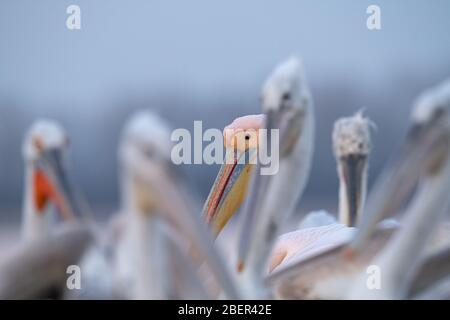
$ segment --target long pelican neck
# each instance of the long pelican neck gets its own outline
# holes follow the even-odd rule
[[[163,234],[162,227],[162,220],[156,215],[151,215],[146,217],[144,216],[135,225],[133,229],[135,233],[134,259],[136,263],[135,268],[135,286],[134,299],[167,299],[167,281],[168,270],[164,270],[167,265],[167,237]]]
[[[22,239],[25,241],[33,241],[48,236],[55,222],[56,218],[53,206],[49,203],[44,209],[40,210],[36,207],[34,196],[35,192],[34,173],[35,170],[33,165],[27,161],[25,171],[25,190],[23,203],[22,222]]]
[[[450,187],[450,151],[441,170],[436,174],[428,176],[422,183],[410,208],[408,208],[404,221],[403,226],[393,241],[381,254],[379,259],[382,272],[382,281],[385,280],[393,291],[385,293],[395,298],[403,297],[408,287],[409,282],[416,271],[425,246],[430,237],[449,203],[448,191]]]
[[[131,220],[136,216],[135,213],[138,209],[135,198],[134,189],[134,183],[132,175],[125,167],[122,171],[120,187],[120,192],[121,198],[120,200],[121,212],[128,215]]]
[[[165,279],[161,270],[166,260],[163,256],[165,252],[166,239],[161,230],[161,220],[155,213],[143,212],[137,202],[140,196],[138,188],[132,174],[125,169],[123,172],[121,185],[122,199],[122,209],[127,216],[129,247],[125,247],[130,253],[133,289],[131,294],[133,299],[164,299],[165,286]]]
[[[355,194],[355,190],[349,190],[349,186],[345,182],[342,164],[341,160],[337,158],[337,167],[339,182],[339,222],[348,226],[355,226],[356,222],[359,218],[363,210],[365,204],[367,192],[367,177],[368,167],[365,163],[360,176],[353,176],[350,178],[354,180],[350,184],[354,186],[360,186],[360,192]],[[355,207],[356,209],[356,215],[354,218],[355,212],[354,214],[350,208]]]

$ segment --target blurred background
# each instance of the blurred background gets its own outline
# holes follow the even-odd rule
[[[114,210],[118,204],[117,145],[124,119],[134,110],[144,108],[156,109],[176,126],[193,130],[193,120],[203,120],[203,128],[221,128],[238,116],[259,112],[259,93],[263,81],[277,63],[294,53],[302,57],[315,102],[317,127],[314,163],[306,193],[299,205],[299,212],[321,207],[336,211],[338,185],[331,145],[332,124],[337,117],[349,115],[362,108],[378,127],[373,133],[374,146],[370,167],[371,182],[405,133],[410,105],[420,91],[439,82],[450,75],[450,2],[445,0],[383,1],[321,0],[244,1],[234,0],[145,1],[90,0],[1,0],[0,5],[0,221],[18,222],[20,218],[24,174],[21,147],[24,132],[37,117],[50,117],[58,120],[66,127],[71,139],[71,173],[97,214]],[[218,166],[192,165],[185,168],[201,199],[205,199],[218,170]],[[366,9],[371,3],[381,7],[381,30],[371,31],[366,28]],[[81,7],[81,30],[66,29],[66,9],[71,3]]]

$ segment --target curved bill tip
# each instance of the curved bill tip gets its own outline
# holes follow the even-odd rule
[[[203,215],[206,222],[212,229],[215,237],[217,237],[229,220],[240,207],[246,196],[250,175],[252,171],[253,165],[242,160],[241,158],[250,157],[246,154],[252,154],[252,151],[248,150],[234,157],[232,162],[225,161],[220,170],[213,185],[203,208]]]
[[[245,265],[243,260],[239,260],[237,264],[237,272],[240,273],[244,270]]]
[[[342,256],[347,260],[352,260],[357,254],[357,250],[354,248],[350,246],[350,247],[345,248],[342,253]]]
[[[62,151],[59,149],[51,149],[42,153],[42,157],[38,164],[40,169],[36,171],[35,182],[39,191],[49,197],[55,204],[63,219],[68,221],[75,220],[78,212],[78,205],[70,180],[67,175],[66,169],[64,165]]]

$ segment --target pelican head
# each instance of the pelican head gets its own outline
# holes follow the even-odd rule
[[[214,236],[217,236],[242,203],[247,191],[250,174],[253,169],[255,152],[258,148],[259,130],[264,127],[265,118],[264,115],[248,115],[236,119],[224,128],[223,132],[226,154],[223,165],[221,167],[203,208],[203,216],[212,229]]]
[[[295,108],[298,109],[303,107],[303,72],[300,60],[296,57],[292,57],[277,66],[272,73],[266,80],[262,89],[262,107],[264,112],[267,112],[271,110],[278,110],[284,108],[291,109]]]
[[[418,125],[424,125],[431,122],[435,119],[441,118],[441,114],[449,112],[450,104],[450,79],[447,80],[435,88],[428,89],[419,96],[416,100],[413,107],[411,115],[412,120],[413,124]]]
[[[362,113],[358,112],[357,114],[351,117],[340,118],[335,122],[332,136],[334,153],[337,163],[337,168],[341,186],[340,187],[340,221],[349,226],[354,226],[356,221],[359,216],[364,205],[366,190],[368,159],[371,149],[370,127],[372,124],[368,118],[363,117]]]
[[[298,138],[306,120],[306,116],[311,111],[311,100],[303,69],[300,61],[297,57],[292,57],[278,65],[263,85],[261,99],[263,112],[265,113],[267,118],[265,127],[268,131],[268,139],[270,142],[271,129],[280,129],[280,156],[283,157],[291,151]]]
[[[52,202],[57,208],[63,218],[69,220],[73,218],[76,210],[76,206],[66,173],[66,168],[65,157],[68,146],[68,139],[65,131],[61,125],[55,121],[42,119],[35,122],[28,131],[25,138],[22,151],[26,166],[31,169],[32,193],[33,211],[42,212],[46,209],[49,202]]]
[[[436,87],[429,89],[419,96],[414,105],[411,116],[413,125],[409,133],[409,140],[411,145],[417,144],[421,142],[428,149],[423,151],[424,161],[423,171],[425,175],[433,175],[439,173],[441,167],[447,158],[450,139],[450,79]]]
[[[417,184],[418,180],[421,176],[427,176],[439,174],[442,166],[447,160],[450,137],[450,80],[442,84],[426,91],[418,97],[413,106],[411,114],[411,125],[405,141],[389,169],[385,170],[376,184],[367,205],[367,211],[360,223],[360,227],[353,243],[353,247],[360,247],[371,235],[377,223],[386,217],[395,213],[406,198]]]
[[[248,287],[254,287],[249,292],[257,292],[261,289],[258,283],[264,273],[265,267],[270,250],[282,225],[293,211],[298,200],[302,194],[307,182],[312,161],[314,132],[314,117],[312,100],[300,60],[292,57],[276,66],[263,85],[261,98],[262,108],[266,119],[264,127],[268,144],[260,144],[259,152],[265,152],[273,154],[273,138],[278,135],[279,169],[274,175],[264,175],[258,170],[254,173],[247,204],[239,243],[237,268],[239,272],[249,275]],[[259,162],[258,166],[263,168],[264,164]]]
[[[141,110],[132,115],[125,125],[122,134],[119,149],[119,158],[121,162],[124,173],[129,180],[129,183],[124,183],[124,195],[131,206],[143,213],[151,213],[161,202],[158,198],[156,190],[155,182],[159,176],[166,174],[170,165],[170,156],[172,145],[170,138],[171,128],[167,121],[151,111]]]

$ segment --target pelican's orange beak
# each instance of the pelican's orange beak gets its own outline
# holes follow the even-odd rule
[[[257,143],[258,135],[256,130],[237,130],[227,135],[226,130],[224,133],[226,152],[224,163],[221,167],[203,208],[203,216],[207,223],[211,226],[214,237],[218,235],[230,219],[239,208],[246,197],[250,177],[255,164]]]
[[[65,220],[74,220],[74,215],[71,210],[66,203],[63,196],[59,193],[57,187],[52,183],[50,178],[47,175],[44,170],[40,169],[35,169],[33,178],[34,188],[34,196],[33,194],[34,201],[37,211],[41,213],[46,207],[50,201],[52,201]]]
[[[221,168],[212,187],[209,195],[204,205],[203,214],[207,224],[211,226],[214,236],[217,236],[225,226],[229,220],[239,208],[244,200],[247,192],[250,175],[254,166],[247,163],[240,163],[237,157],[230,163],[224,163]]]
[[[63,159],[63,149],[59,148],[44,149],[40,140],[35,140],[36,147],[40,152],[39,157],[34,164],[35,167],[33,175],[34,193],[33,195],[35,206],[38,212],[43,212],[43,210],[48,204],[51,200],[64,220],[75,220],[75,214],[79,209],[77,201],[71,185],[66,174],[66,170]]]

